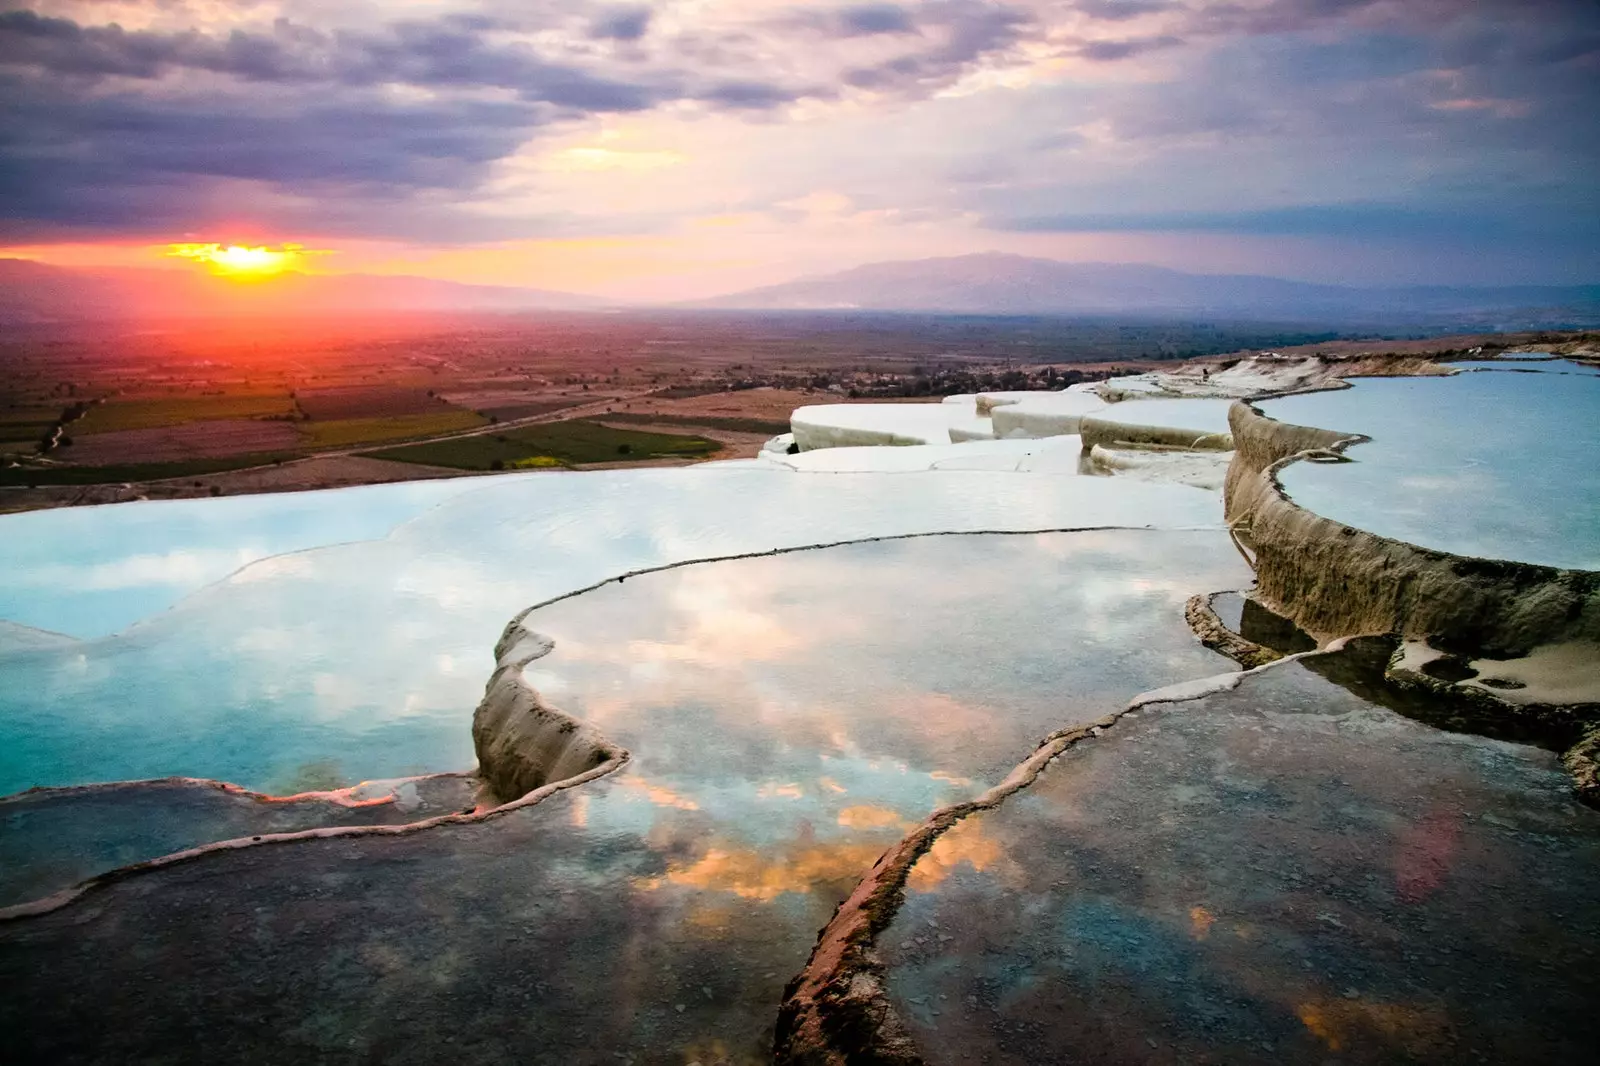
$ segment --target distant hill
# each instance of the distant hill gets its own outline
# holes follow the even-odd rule
[[[1364,288],[1314,284],[1259,276],[1194,274],[1142,264],[1073,263],[1005,254],[984,254],[871,264],[840,272],[677,305],[681,308],[793,311],[845,310],[939,314],[1188,316],[1193,318],[1338,323],[1431,322],[1494,330],[1600,325],[1600,286],[1471,288],[1467,287]],[[617,306],[616,302],[583,295],[529,288],[469,285],[409,276],[283,274],[250,282],[183,269],[66,269],[20,259],[0,259],[0,323],[16,324],[95,320],[356,313],[593,310]]]
[[[469,311],[586,310],[608,306],[607,301],[581,295],[527,288],[467,285],[408,276],[286,274],[246,281],[216,276],[196,270],[129,269],[84,270],[66,269],[21,259],[0,259],[0,322],[16,323],[141,318],[208,317],[272,314],[304,315],[401,311],[446,312]]]
[[[1201,275],[1141,264],[1074,263],[990,252],[956,257],[879,263],[695,302],[690,307],[787,310],[852,309],[886,311],[1010,314],[1172,313],[1236,317],[1336,318],[1432,315],[1469,316],[1534,308],[1560,320],[1565,314],[1590,321],[1600,315],[1600,286],[1483,288],[1457,287],[1361,288],[1307,283],[1250,275]]]

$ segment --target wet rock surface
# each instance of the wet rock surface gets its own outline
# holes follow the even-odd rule
[[[1594,943],[1600,928],[1600,815],[1576,802],[1552,752],[1440,731],[1392,713],[1320,676],[1301,660],[1251,673],[1234,691],[1142,709],[1060,757],[1036,784],[997,809],[967,817],[911,870],[905,904],[879,940],[892,1006],[927,1062],[1161,1061],[1184,1062],[1578,1062],[1600,1037]]]
[[[341,826],[401,825],[432,817],[474,809],[477,782],[467,775],[442,775],[409,781],[386,783],[339,802],[327,794],[284,799],[262,796],[215,782],[173,779],[26,792],[0,800],[0,908],[37,900],[108,871],[215,842]]]
[[[780,905],[659,883],[690,840],[651,839],[646,831],[586,831],[583,813],[616,791],[603,780],[489,822],[400,837],[320,840],[226,852],[117,883],[53,914],[0,926],[0,1015],[13,1061],[117,1063],[139,1061],[482,1063],[760,1061],[783,980],[803,960],[806,942],[793,930],[825,917],[810,896]]]

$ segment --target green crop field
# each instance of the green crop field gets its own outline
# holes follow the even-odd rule
[[[744,432],[771,436],[789,432],[791,427],[788,422],[782,421],[735,417],[659,414],[626,412],[605,414],[596,417],[600,421],[633,424],[679,425],[736,432]]]
[[[125,430],[158,428],[208,420],[284,417],[294,414],[294,401],[285,393],[267,394],[182,397],[153,399],[113,400],[92,406],[83,418],[73,423],[69,429],[71,434],[91,434]]]
[[[257,453],[246,455],[163,463],[143,463],[97,466],[56,465],[33,467],[0,467],[0,486],[42,485],[84,485],[130,483],[182,477],[195,477],[279,462],[298,457],[297,453]]]
[[[647,432],[613,428],[583,419],[530,426],[495,434],[485,434],[363,453],[378,458],[471,470],[528,469],[551,465],[578,465],[634,459],[669,458],[698,458],[715,454],[721,447],[717,442],[696,436]]]
[[[301,423],[300,427],[307,435],[307,445],[314,450],[424,437],[475,428],[489,424],[488,420],[474,412],[452,409],[435,413]]]

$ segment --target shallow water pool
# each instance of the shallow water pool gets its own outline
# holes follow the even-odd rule
[[[950,472],[916,478],[890,474],[802,475],[783,469],[701,467],[506,478],[419,515],[376,540],[323,547],[260,560],[192,594],[170,610],[108,638],[0,650],[0,795],[32,786],[182,775],[220,779],[275,793],[473,765],[469,720],[493,665],[492,648],[508,620],[528,606],[640,568],[734,554],[907,534],[1129,526],[1219,526],[1216,499],[1193,489],[1090,478]],[[87,521],[74,537],[60,540],[66,585],[115,547],[114,532]]]
[[[263,494],[209,499],[135,502],[92,507],[59,508],[8,516],[0,521],[0,620],[79,638],[102,637],[170,607],[190,593],[260,559],[326,545],[376,539],[437,504],[483,486],[482,478],[454,478],[307,492]]]
[[[1383,536],[1468,556],[1514,560],[1568,568],[1600,570],[1600,377],[1572,373],[1484,371],[1448,377],[1361,379],[1349,389],[1284,397],[1260,402],[1259,410],[1280,421],[1368,435],[1373,440],[1349,448],[1350,463],[1293,463],[1280,473],[1281,484],[1296,502],[1316,513]]]

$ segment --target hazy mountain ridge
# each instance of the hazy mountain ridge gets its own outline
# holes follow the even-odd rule
[[[74,270],[18,259],[0,259],[0,320],[15,323],[136,318],[206,317],[271,313],[312,314],[395,311],[465,311],[592,310],[610,305],[600,298],[538,289],[471,285],[409,276],[284,274],[258,279],[225,278],[197,271],[149,269]]]
[[[1263,276],[1194,274],[1145,264],[1074,263],[997,253],[874,263],[839,272],[673,305],[681,309],[906,312],[930,314],[1044,315],[1180,315],[1217,319],[1340,322],[1445,319],[1497,329],[1600,325],[1600,286],[1411,287],[1359,287],[1317,284]],[[411,276],[286,274],[246,281],[190,270],[134,269],[73,270],[20,259],[0,259],[0,321],[16,324],[123,319],[401,312],[595,311],[627,304],[587,295],[521,287],[471,285]]]
[[[1591,317],[1600,313],[1600,286],[1525,286],[1482,288],[1442,286],[1367,288],[1309,283],[1254,275],[1202,275],[1142,264],[1072,263],[1007,254],[987,253],[955,257],[878,263],[694,302],[695,307],[739,309],[836,309],[1009,314],[1080,314],[1154,312],[1242,315],[1329,316],[1404,314],[1467,314],[1527,308],[1572,308]]]

